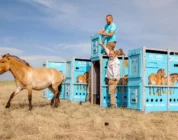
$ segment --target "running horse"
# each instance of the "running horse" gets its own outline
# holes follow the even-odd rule
[[[8,54],[4,54],[6,55],[3,55],[1,60],[0,61],[0,74],[2,74],[8,71],[10,71],[14,77],[14,82],[15,80],[16,87],[15,91],[11,94],[9,99],[6,105],[6,108],[9,108],[11,105],[11,101],[15,95],[16,95],[20,92],[25,89],[28,91],[29,109],[30,111],[32,108],[32,90],[42,90],[46,88],[48,88],[53,92],[54,96],[52,100],[51,101],[51,106],[56,107],[58,106],[58,104],[60,101],[59,97],[62,86],[62,82],[66,79],[65,78],[62,73],[62,72],[57,71],[56,69],[50,68],[34,68],[29,65],[25,60],[23,60],[16,56]]]

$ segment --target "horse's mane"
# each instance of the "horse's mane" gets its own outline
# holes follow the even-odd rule
[[[8,54],[6,54],[1,57],[11,57],[18,61],[19,62],[25,64],[27,66],[31,67],[29,63],[22,59],[21,59],[18,57],[14,55]]]
[[[164,70],[164,68],[163,70],[162,68],[158,70],[157,73]]]
[[[178,73],[172,73],[169,75],[178,75]]]

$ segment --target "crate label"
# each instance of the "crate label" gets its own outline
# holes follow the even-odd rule
[[[78,62],[78,65],[87,65],[87,62]]]
[[[151,60],[155,60],[158,61],[163,59],[163,56],[161,55],[150,54],[149,57]]]
[[[170,56],[170,61],[173,61],[178,62],[178,57],[176,56]]]

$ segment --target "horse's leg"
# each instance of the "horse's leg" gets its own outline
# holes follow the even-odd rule
[[[28,90],[28,95],[29,105],[29,109],[31,112],[32,108],[32,102],[31,104],[32,100],[32,87],[27,88]]]
[[[53,106],[56,107],[58,107],[59,102],[60,104],[59,95],[59,90],[55,95],[55,101]]]
[[[157,92],[159,97],[161,95],[160,88],[157,87]]]
[[[151,87],[149,87],[149,93],[151,96]]]
[[[158,86],[156,92],[158,95],[159,97],[159,90]]]
[[[162,92],[164,95],[164,87],[161,87]]]
[[[161,97],[161,88],[159,88],[159,94]]]
[[[52,85],[52,87],[54,91],[54,102],[53,107],[57,107],[59,102],[60,102],[60,98],[59,100],[60,96],[59,98],[60,94],[60,91],[62,87],[62,83],[59,85],[55,84],[57,85]]]
[[[154,87],[152,87],[153,89],[153,94],[155,95]]]
[[[54,94],[53,98],[51,100],[51,104],[50,102],[51,106],[54,104],[55,94],[54,95],[55,92],[52,87],[47,88]]]
[[[11,106],[11,102],[12,98],[16,95],[21,91],[23,90],[21,88],[17,88],[10,96],[10,97],[6,105],[6,108],[9,108]]]

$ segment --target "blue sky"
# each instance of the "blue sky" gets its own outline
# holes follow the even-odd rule
[[[64,60],[69,59],[74,56],[88,58],[90,57],[90,36],[94,34],[105,25],[105,16],[108,14],[112,14],[118,29],[117,36],[117,48],[123,48],[127,55],[128,50],[145,46],[153,48],[169,48],[174,50],[178,49],[178,4],[178,0],[100,0],[94,1],[96,0],[0,0],[0,55],[8,52],[23,58],[29,62],[33,67],[40,67],[43,61],[48,59],[53,60]]]

